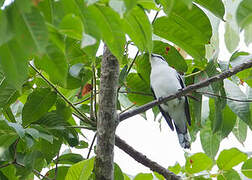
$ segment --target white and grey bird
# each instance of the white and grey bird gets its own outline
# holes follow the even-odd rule
[[[183,80],[179,73],[173,68],[169,66],[165,59],[161,56],[156,54],[151,54],[150,63],[151,63],[151,67],[150,82],[153,93],[156,99],[163,97],[168,96],[177,92],[185,87]],[[186,96],[171,100],[164,103],[159,106],[160,111],[171,129],[174,130],[174,125],[177,132],[178,137],[180,145],[184,148],[190,148],[190,136],[187,129],[187,123],[191,126],[191,120],[190,116],[188,100]]]

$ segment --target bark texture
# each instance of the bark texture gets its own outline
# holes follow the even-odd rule
[[[119,64],[117,60],[111,53],[105,44],[101,68],[100,88],[99,99],[99,110],[97,124],[97,140],[96,153],[97,153],[95,162],[96,180],[113,180],[114,172],[114,161],[113,163],[114,155],[115,132],[117,121],[116,103],[117,103],[116,99],[118,86],[119,70]]]

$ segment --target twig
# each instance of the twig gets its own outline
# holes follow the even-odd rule
[[[9,162],[9,163],[1,165],[0,164],[0,169],[8,166],[14,163]]]
[[[58,169],[59,155],[59,151],[57,154],[55,165],[55,173],[54,180],[56,180],[57,179]]]
[[[85,99],[75,103],[73,103],[73,105],[77,105],[87,101],[91,99],[91,96],[86,98]],[[100,93],[98,92],[97,92],[96,95]]]
[[[130,91],[119,91],[119,93],[123,93],[136,94],[147,96],[152,96],[153,98],[153,94],[146,93],[142,92]]]
[[[236,99],[229,97],[219,95],[207,92],[202,92],[196,91],[196,93],[208,95],[217,97],[230,100],[240,102],[252,102],[252,100],[250,99],[242,99],[244,100],[240,99]]]
[[[183,76],[185,77],[183,78],[187,78],[193,76],[194,76],[202,72],[203,71],[198,71],[193,73]]]
[[[86,129],[91,130],[95,130],[98,128],[94,127],[82,126],[67,126],[65,127],[73,128]]]
[[[177,92],[176,93],[166,97],[162,97],[157,100],[155,100],[137,108],[133,110],[123,113],[119,116],[119,120],[122,121],[128,118],[136,115],[146,111],[151,108],[155,106],[163,103],[170,100],[184,96],[190,92],[194,91],[200,88],[207,86],[212,83],[218,81],[222,80],[231,76],[241,71],[252,67],[252,61],[249,61],[234,67],[233,68],[226,71],[215,76],[214,76],[202,81],[188,86],[182,90]]]
[[[52,180],[46,176],[42,175],[38,170],[34,169],[32,169],[32,173],[33,172],[38,175],[38,176],[43,178],[47,180]],[[22,164],[15,162],[13,164],[20,166],[24,168],[26,167]]]
[[[96,139],[97,134],[96,132],[94,136],[91,144],[88,152],[86,160],[87,158],[88,160],[93,146],[94,144],[95,139]]]
[[[135,62],[137,57],[140,52],[139,50],[138,50],[134,58],[129,67],[127,71],[127,73],[128,75],[130,71]],[[159,11],[157,11],[153,19],[151,24],[153,24],[155,21],[159,13]],[[159,7],[160,7],[160,6],[159,5]]]
[[[93,97],[94,93],[94,88],[93,90],[94,84],[94,79],[92,76],[91,85],[92,87],[91,94],[90,98],[91,96],[90,101],[90,119],[93,120],[94,120],[94,112],[93,109],[94,111],[93,107],[94,103],[93,104],[94,98],[93,99],[94,95]]]
[[[128,107],[119,113],[119,115],[125,112],[126,111],[127,111],[136,105],[137,104],[132,104],[132,105]]]
[[[67,99],[53,84],[41,73],[30,63],[29,62],[29,66],[37,73],[38,73],[41,78],[50,86],[54,89],[57,94],[61,96],[64,100],[66,102],[81,116],[82,116],[84,121],[87,123],[94,125],[95,125],[95,123],[89,119],[86,115],[82,113]]]
[[[132,147],[125,142],[124,140],[120,139],[120,137],[116,136],[115,139],[115,143],[117,147],[118,147],[134,159],[138,162],[149,168],[153,171],[157,172],[166,178],[166,180],[179,180],[180,178],[180,177],[171,172],[167,169],[161,166],[157,163],[149,159],[144,155],[141,153],[137,151]]]

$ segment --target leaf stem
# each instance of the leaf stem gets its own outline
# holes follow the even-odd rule
[[[96,139],[97,134],[96,132],[94,136],[91,144],[88,152],[86,160],[87,158],[88,160],[93,146],[94,144],[95,139]]]
[[[38,73],[39,76],[50,86],[54,89],[57,94],[61,96],[64,100],[66,102],[81,116],[83,121],[90,124],[95,126],[96,125],[95,122],[91,121],[88,117],[77,109],[63,94],[48,80],[42,73],[38,71],[39,70],[35,68],[37,67],[34,67],[30,62],[29,65],[36,73]]]

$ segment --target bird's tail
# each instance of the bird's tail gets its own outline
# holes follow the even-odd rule
[[[187,126],[184,132],[182,132],[175,124],[175,126],[177,133],[179,141],[180,144],[182,148],[187,149],[191,148],[190,147],[190,141],[191,139],[187,129]]]

